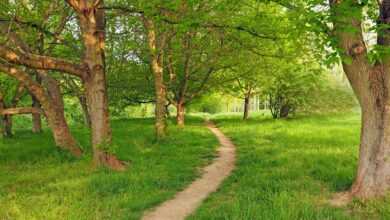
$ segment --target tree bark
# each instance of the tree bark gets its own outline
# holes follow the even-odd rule
[[[390,188],[390,146],[390,76],[389,59],[384,59],[372,66],[368,61],[367,56],[367,51],[363,37],[361,27],[361,17],[349,16],[352,13],[357,15],[362,14],[363,6],[356,1],[343,1],[331,0],[330,2],[332,7],[334,20],[334,34],[337,38],[339,43],[339,47],[343,49],[351,61],[349,62],[343,61],[343,67],[346,75],[357,97],[362,110],[362,123],[358,167],[356,178],[350,192],[351,197],[356,197],[364,199],[382,196],[386,195]],[[379,34],[378,41],[378,45],[389,45],[388,34],[385,30],[385,38]],[[381,8],[381,17],[385,22],[389,21],[387,12]],[[384,0],[382,6],[390,5],[388,0]],[[345,14],[345,7],[350,10]],[[353,28],[357,31],[348,31]]]
[[[167,102],[166,97],[166,88],[164,83],[163,70],[163,55],[162,51],[158,48],[157,35],[155,27],[153,21],[143,16],[144,25],[148,32],[147,37],[149,49],[151,56],[151,68],[154,75],[155,97],[156,97],[155,108],[155,131],[157,140],[162,139],[166,136],[166,129],[167,125],[166,118],[166,107]]]
[[[32,124],[33,124],[32,128],[32,132],[35,133],[40,133],[42,131],[42,127],[41,114],[32,113]],[[32,107],[35,108],[41,108],[40,104],[33,96],[32,101]]]
[[[177,110],[176,121],[178,126],[183,127],[184,127],[185,123],[185,104],[182,102],[178,102],[176,106]]]
[[[83,78],[86,91],[87,104],[89,107],[89,114],[91,122],[91,141],[94,152],[93,153],[94,164],[97,166],[105,166],[115,170],[124,170],[126,165],[110,152],[112,147],[112,137],[110,123],[108,104],[108,100],[106,84],[105,61],[105,21],[104,2],[103,0],[98,1],[98,6],[96,3],[82,0],[78,2],[82,4],[72,4],[70,1],[71,6],[76,9],[82,34],[83,42],[85,48],[83,60],[87,68],[87,72]]]
[[[44,97],[37,96],[38,94],[33,96],[43,105],[45,114],[48,120],[49,127],[51,128],[56,144],[61,147],[70,149],[73,154],[80,157],[82,153],[77,142],[74,138],[71,133],[68,125],[66,121],[64,110],[64,104],[60,86],[58,81],[51,77],[47,75],[45,71],[38,71],[43,82],[46,86],[47,101],[44,100]]]
[[[41,110],[40,108],[28,107],[11,107],[13,108],[8,108],[1,110],[0,111],[0,115],[9,116],[23,114],[41,114]]]
[[[84,125],[88,128],[91,128],[91,123],[88,107],[87,100],[85,96],[83,95],[79,96],[78,97],[79,101],[83,114],[84,121]]]
[[[32,116],[32,132],[35,133],[41,133],[42,131],[42,125],[41,114],[37,114],[33,113]],[[41,108],[41,106],[38,100],[33,96],[31,96],[32,98],[32,107],[35,108]],[[42,83],[41,77],[38,75],[36,75],[36,80],[38,83]]]
[[[247,120],[249,118],[250,104],[250,96],[248,95],[246,95],[244,99],[244,111],[243,120]]]
[[[16,79],[23,84],[29,91],[41,104],[48,121],[49,126],[53,132],[53,135],[56,145],[60,148],[70,151],[73,155],[77,157],[81,156],[82,152],[78,145],[76,141],[71,134],[63,114],[64,114],[63,110],[59,109],[58,103],[54,103],[52,97],[48,95],[43,87],[32,79],[27,73],[21,70],[10,65],[4,63],[0,63],[0,70],[5,73]]]

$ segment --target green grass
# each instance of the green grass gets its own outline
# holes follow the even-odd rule
[[[237,167],[232,176],[225,181],[221,189],[212,195],[190,219],[227,219],[231,220],[262,219],[267,220],[336,219],[390,219],[390,202],[381,200],[364,203],[356,201],[344,209],[329,207],[328,202],[334,193],[348,189],[352,184],[357,164],[360,124],[360,116],[356,113],[335,115],[302,117],[286,120],[274,120],[264,117],[256,117],[246,122],[240,119],[241,115],[225,115],[216,117],[215,120],[228,137],[230,136],[238,148],[238,158]]]
[[[170,137],[159,144],[153,142],[153,119],[134,119],[130,120],[113,121],[113,128],[114,144],[118,146],[117,153],[121,159],[131,161],[128,171],[121,173],[111,172],[107,170],[96,170],[92,168],[90,156],[77,160],[58,150],[54,146],[50,133],[46,130],[43,134],[35,135],[28,131],[18,129],[14,138],[0,141],[0,220],[49,220],[118,219],[139,219],[143,211],[160,203],[171,197],[195,178],[199,174],[197,168],[206,164],[214,157],[217,141],[211,133],[205,128],[200,120],[190,119],[187,127],[183,130],[171,125],[169,129]],[[88,133],[85,129],[75,128],[74,133],[84,147],[89,146]],[[87,155],[90,155],[90,149],[86,148]]]
[[[114,121],[113,126],[115,145],[119,146],[117,153],[121,159],[131,161],[130,169],[123,173],[117,173],[106,170],[94,170],[91,166],[90,149],[86,148],[87,156],[80,160],[75,159],[53,147],[53,142],[50,135],[47,131],[40,135],[33,135],[29,131],[18,129],[15,138],[0,141],[0,220],[82,219],[139,219],[145,210],[155,206],[169,198],[199,175],[197,167],[205,166],[214,157],[217,141],[198,119],[192,118],[184,130],[170,125],[170,138],[158,144],[153,141],[153,119],[138,119]],[[329,207],[328,202],[334,193],[346,190],[351,186],[356,169],[360,126],[360,115],[355,113],[321,116],[299,116],[293,119],[283,120],[272,120],[268,114],[255,114],[249,121],[243,122],[240,114],[219,115],[214,118],[219,127],[234,141],[238,149],[237,168],[218,191],[211,196],[189,219],[193,220],[204,219],[248,220],[257,219],[271,220],[356,219],[390,219],[390,198],[368,202],[355,201],[345,208]],[[88,146],[88,131],[75,126],[74,132],[84,147]]]

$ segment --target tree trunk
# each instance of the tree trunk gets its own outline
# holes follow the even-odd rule
[[[362,120],[361,141],[359,159],[358,170],[356,178],[351,191],[353,195],[363,198],[368,198],[378,196],[384,196],[390,187],[390,162],[388,159],[390,156],[390,111],[382,106],[373,106],[363,107],[362,116]],[[389,104],[389,100],[385,101]]]
[[[103,7],[104,7],[104,1],[100,0],[96,6],[94,2],[90,2],[80,5],[78,5],[80,12],[78,12],[80,27],[82,34],[84,47],[85,47],[83,60],[87,68],[87,72],[83,79],[86,92],[86,96],[90,119],[91,121],[91,139],[93,150],[93,154],[94,164],[97,166],[105,166],[115,170],[123,170],[126,168],[124,163],[111,153],[112,143],[112,137],[110,123],[108,104],[108,100],[106,84],[105,65],[105,56],[104,52],[105,48],[105,15]]]
[[[247,120],[249,118],[250,104],[250,96],[248,95],[246,95],[244,99],[244,113],[243,120]]]
[[[5,115],[0,115],[0,137],[2,138],[7,136],[5,127],[6,121],[5,123],[6,119],[5,121]],[[4,100],[3,94],[1,92],[0,95],[0,111],[3,111],[6,107]]]
[[[0,117],[0,138],[3,138],[4,136],[4,124],[3,117]]]
[[[86,97],[83,95],[82,95],[78,97],[79,101],[83,114],[84,121],[84,125],[89,128],[91,128],[91,122],[88,108],[87,101]]]
[[[280,111],[280,118],[287,118],[289,115],[291,108],[289,105],[285,104],[281,106]]]
[[[177,110],[176,121],[177,121],[177,125],[181,127],[184,127],[185,123],[185,104],[181,102],[178,102],[176,106]]]
[[[41,114],[34,114],[33,112],[32,117],[32,132],[34,133],[38,133],[42,132],[42,125]],[[37,99],[33,96],[31,96],[32,98],[32,107],[35,108],[41,108],[41,105]],[[42,84],[42,79],[39,73],[37,71],[38,75],[37,73],[35,77],[37,83]],[[43,45],[44,44],[40,45],[40,50],[41,54],[43,53],[42,49]]]
[[[42,127],[41,114],[32,113],[32,132],[35,133],[40,133],[42,131]],[[35,108],[41,108],[41,106],[39,102],[32,96],[32,107]]]
[[[74,138],[71,133],[68,125],[65,118],[64,110],[64,106],[63,99],[59,83],[53,78],[47,76],[45,71],[38,71],[38,72],[42,78],[43,82],[46,86],[47,93],[36,92],[32,93],[34,97],[42,106],[48,122],[48,126],[51,128],[55,142],[58,147],[66,149],[72,152],[72,154],[78,157],[81,156],[82,152],[77,142]]]
[[[144,25],[147,30],[148,45],[151,56],[151,67],[154,77],[155,95],[156,99],[155,106],[155,131],[157,140],[162,139],[166,136],[166,129],[167,125],[166,118],[166,107],[167,102],[166,97],[166,88],[164,83],[163,70],[163,54],[160,47],[159,49],[157,44],[158,44],[157,40],[156,31],[153,21],[143,16]]]
[[[63,111],[56,110],[56,104],[51,102],[52,99],[48,95],[43,87],[32,79],[27,73],[13,66],[2,63],[0,63],[0,70],[5,73],[16,79],[23,84],[36,99],[40,102],[42,106],[48,121],[49,126],[53,132],[54,139],[57,146],[63,149],[70,151],[74,155],[78,157],[81,156],[82,152],[77,143],[71,134],[64,118],[59,116],[63,115]]]
[[[4,115],[3,118],[4,132],[3,130],[4,134],[4,137],[11,137],[13,136],[12,129],[13,126],[12,115]]]
[[[389,91],[390,85],[389,67],[390,60],[386,58],[382,60],[374,65],[370,64],[367,58],[367,49],[363,37],[361,26],[361,21],[362,17],[354,16],[350,16],[351,13],[358,15],[363,13],[363,6],[353,1],[340,1],[332,0],[331,3],[334,26],[334,34],[338,39],[339,47],[343,49],[346,55],[350,57],[350,62],[343,62],[343,68],[362,109],[362,122],[358,168],[356,178],[350,192],[351,197],[356,197],[366,199],[386,195],[390,187],[390,145],[390,95]],[[389,0],[382,1],[381,12],[379,23],[386,23],[390,21],[387,15],[390,15],[388,6],[390,2]],[[389,44],[389,30],[384,31],[378,32],[378,44],[384,46]],[[349,31],[352,28],[357,31]],[[347,7],[348,13],[345,12]]]
[[[170,119],[169,118],[171,117],[169,109],[170,104],[166,104],[165,107],[166,114],[166,118]]]

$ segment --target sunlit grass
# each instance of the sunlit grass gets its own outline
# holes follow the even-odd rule
[[[231,137],[238,148],[238,161],[236,170],[219,191],[212,195],[190,219],[227,219],[231,220],[252,219],[276,220],[283,219],[289,220],[302,219],[390,219],[390,204],[385,201],[375,201],[368,203],[363,203],[356,201],[344,209],[329,207],[328,202],[333,193],[348,189],[352,184],[357,164],[360,124],[360,117],[357,113],[323,116],[310,116],[286,120],[274,120],[267,117],[255,117],[246,122],[242,121],[238,115],[226,115],[214,117],[218,124],[227,135]]]
[[[127,172],[119,173],[92,169],[89,155],[80,160],[74,159],[62,152],[57,151],[50,135],[47,131],[40,135],[35,135],[25,130],[17,130],[15,137],[0,142],[0,220],[7,220],[46,220],[51,219],[55,220],[68,219],[80,220],[85,219],[139,219],[143,211],[158,204],[174,195],[174,193],[185,186],[198,175],[198,168],[208,162],[214,157],[217,144],[215,137],[204,127],[202,121],[193,119],[188,121],[188,125],[184,130],[171,125],[169,129],[170,137],[160,143],[155,143],[153,137],[153,119],[116,120],[113,125],[114,144],[118,146],[117,153],[121,159],[130,161],[130,167]],[[90,156],[88,133],[85,129],[75,128],[74,132]]]

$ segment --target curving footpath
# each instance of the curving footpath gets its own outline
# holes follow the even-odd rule
[[[208,197],[211,193],[216,191],[223,181],[226,178],[230,175],[235,166],[235,146],[212,122],[208,122],[207,126],[218,139],[220,144],[218,151],[218,157],[214,159],[213,163],[204,168],[202,176],[193,182],[182,191],[176,194],[174,198],[165,202],[153,210],[146,213],[142,219],[145,220],[183,220],[191,214],[201,205],[202,201]]]

